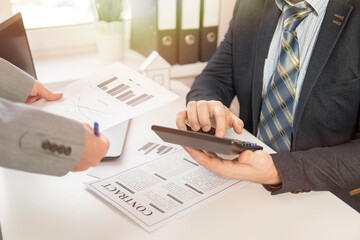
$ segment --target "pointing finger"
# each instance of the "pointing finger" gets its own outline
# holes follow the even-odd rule
[[[187,130],[185,120],[186,122],[187,114],[187,110],[186,110],[179,112],[177,115],[176,124],[178,128],[179,129],[183,130]]]

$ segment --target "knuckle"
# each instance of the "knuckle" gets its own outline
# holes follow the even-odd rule
[[[208,104],[207,101],[202,100],[197,102],[197,107],[200,108],[207,107]]]
[[[189,103],[188,101],[187,108],[189,108],[193,107],[197,105],[197,102],[195,101],[190,101]]]
[[[221,102],[217,100],[210,100],[209,102],[212,104],[219,104],[220,103],[221,105]]]
[[[213,104],[216,108],[222,108],[225,106],[221,103],[223,102],[218,101],[214,101]]]
[[[227,117],[226,114],[225,110],[224,112],[224,107],[219,105],[216,105],[214,108],[214,114],[219,116],[223,116],[224,118]]]

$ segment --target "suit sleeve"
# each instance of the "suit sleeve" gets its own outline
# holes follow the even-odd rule
[[[83,152],[85,140],[85,131],[81,123],[54,115],[45,112],[24,104],[16,103],[0,98],[0,137],[1,141],[0,150],[0,166],[30,172],[51,175],[62,176],[69,172],[81,158]]]
[[[206,67],[200,75],[196,77],[190,91],[187,96],[187,102],[191,101],[208,100],[214,100],[221,101],[225,106],[229,107],[235,95],[233,84],[233,58],[232,52],[233,48],[232,46],[233,38],[234,18],[230,23],[229,28],[226,34],[224,39],[213,56],[208,63]],[[237,7],[236,5],[233,11],[236,11]],[[235,13],[233,16],[235,17]]]
[[[0,59],[0,98],[4,98],[11,101],[16,102],[20,102],[24,103],[31,91],[33,87],[34,83],[34,79],[28,74],[18,68],[12,64],[1,58]]]
[[[330,147],[315,148],[305,151],[298,151],[286,153],[280,153],[272,155],[273,160],[281,176],[283,183],[281,189],[273,191],[273,194],[302,190],[304,189],[320,191],[328,191],[345,190],[349,192],[360,187],[360,119],[359,117],[358,127],[353,140],[347,143]]]
[[[50,114],[34,108],[30,106],[23,104],[30,93],[33,87],[35,79],[12,64],[0,58],[0,137],[1,141],[0,148],[0,166],[10,168],[36,173],[60,176],[65,174],[71,170],[80,159],[83,152],[85,141],[85,131],[82,124],[74,121]]]

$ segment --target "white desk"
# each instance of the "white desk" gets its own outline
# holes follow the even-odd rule
[[[343,239],[360,239],[360,215],[330,193],[324,192],[314,192],[305,194],[284,194],[272,197],[261,185],[250,183],[238,190],[224,197],[206,205],[152,233],[148,233],[126,216],[103,200],[89,192],[83,183],[94,179],[83,173],[70,173],[62,178],[31,174],[7,169],[0,168],[0,219],[4,240],[47,240],[82,239],[91,240],[124,239],[128,240],[151,239],[247,239]],[[155,111],[136,118],[131,121],[126,143],[128,145],[151,134],[150,125],[155,124],[161,124],[175,128],[175,117],[178,111],[185,106],[184,98],[188,88],[178,82],[172,81],[172,89],[182,98]]]

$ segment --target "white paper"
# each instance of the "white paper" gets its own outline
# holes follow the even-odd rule
[[[243,186],[246,182],[242,181],[225,179],[220,177],[214,173],[207,170],[194,161],[183,149],[179,149],[170,153],[149,161],[145,159],[143,164],[133,167],[121,172],[114,176],[99,180],[87,183],[87,187],[114,206],[120,210],[148,231],[152,231],[187,213],[189,213],[203,204],[216,199]]]
[[[40,101],[32,104],[44,110],[62,116],[83,122],[89,123],[91,125],[95,122],[99,123],[101,129],[106,129],[110,127],[165,104],[176,99],[178,96],[160,85],[131,69],[117,62],[86,78],[74,82],[59,90],[64,94],[62,99],[54,102]]]
[[[90,176],[101,179],[118,174],[118,173],[128,169],[145,163],[155,159],[161,156],[165,156],[182,148],[178,145],[168,143],[160,142],[161,140],[150,139],[150,140],[139,141],[139,142],[135,144],[124,149],[121,155],[118,159],[110,160],[104,160],[90,172],[87,174]]]

